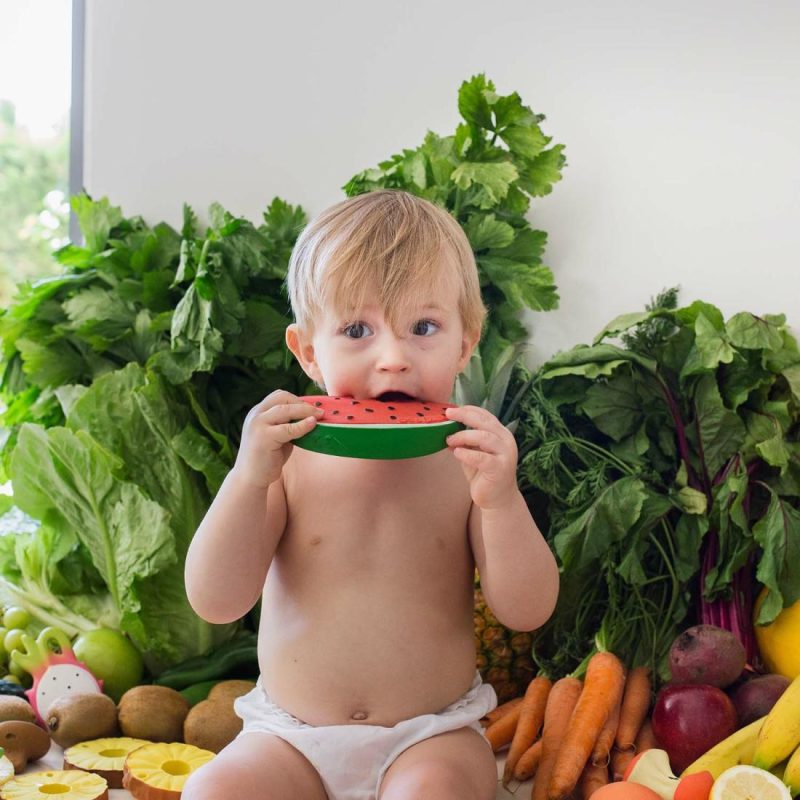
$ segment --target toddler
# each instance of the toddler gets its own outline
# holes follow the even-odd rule
[[[237,459],[195,535],[186,560],[186,587],[193,609],[209,622],[224,623],[239,619],[262,597],[259,643],[260,679],[254,691],[235,702],[243,733],[186,783],[184,800],[243,798],[250,800],[494,800],[497,782],[496,761],[477,721],[497,704],[495,691],[476,674],[473,623],[473,573],[477,565],[485,598],[499,620],[512,629],[530,631],[546,621],[554,607],[558,589],[557,566],[516,485],[517,452],[513,436],[489,411],[472,405],[448,410],[448,416],[467,427],[449,437],[446,449],[425,457],[400,460],[348,459],[294,448],[292,442],[312,429],[320,412],[286,391],[275,391],[248,413]],[[287,280],[295,321],[286,329],[286,344],[309,376],[329,395],[363,399],[449,401],[457,374],[464,368],[478,342],[485,315],[474,256],[462,228],[445,210],[408,193],[386,190],[350,198],[323,212],[303,230],[293,251]]]

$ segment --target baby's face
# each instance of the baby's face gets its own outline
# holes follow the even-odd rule
[[[457,288],[438,291],[402,320],[397,332],[389,326],[379,305],[370,297],[365,305],[344,317],[327,310],[315,323],[315,331],[309,342],[301,340],[294,325],[287,332],[287,342],[310,377],[323,386],[330,396],[351,396],[358,399],[381,398],[388,393],[403,394],[418,400],[446,402],[450,399],[456,375],[464,368],[477,342],[477,337],[465,334],[458,309]],[[401,399],[396,396],[385,399]]]

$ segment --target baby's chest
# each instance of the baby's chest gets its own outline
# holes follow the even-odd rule
[[[296,460],[286,482],[288,514],[285,545],[300,555],[324,557],[328,559],[346,558],[350,564],[377,560],[400,564],[407,560],[437,562],[456,557],[463,558],[469,549],[467,532],[470,504],[469,492],[460,465],[448,463],[449,452],[437,456],[394,462],[379,462],[321,456],[311,460]]]

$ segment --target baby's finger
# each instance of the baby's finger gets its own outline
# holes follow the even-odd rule
[[[272,426],[271,433],[271,438],[278,443],[282,445],[292,441],[310,432],[315,427],[317,420],[313,415],[302,419],[296,420],[287,423]]]
[[[285,390],[275,390],[268,395],[252,408],[252,413],[257,414],[261,413],[277,405],[293,404],[299,402],[299,398],[295,395]]]
[[[272,406],[259,414],[258,419],[265,424],[273,425],[277,425],[309,417],[316,418],[321,418],[324,413],[322,409],[315,408],[307,403],[301,402],[295,403],[286,403]]]
[[[491,463],[492,455],[481,450],[477,450],[464,447],[459,447],[452,450],[454,456],[460,461],[478,470],[482,470],[486,469],[487,465]]]
[[[502,423],[490,412],[486,409],[476,406],[463,406],[459,407],[448,407],[445,411],[447,417],[462,423],[472,428],[491,429],[503,428]]]
[[[499,453],[502,447],[502,442],[496,434],[490,431],[475,429],[470,429],[457,432],[447,437],[446,442],[449,447],[467,447],[476,448],[488,453],[496,454]]]

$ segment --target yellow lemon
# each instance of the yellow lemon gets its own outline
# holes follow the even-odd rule
[[[759,651],[769,672],[781,674],[792,680],[800,674],[800,600],[781,611],[773,622],[765,626],[755,624],[761,605],[768,590],[764,588],[757,599],[754,610],[754,629]]]
[[[770,772],[745,764],[731,767],[723,772],[713,784],[709,800],[791,800],[791,795],[787,786],[777,777]]]

